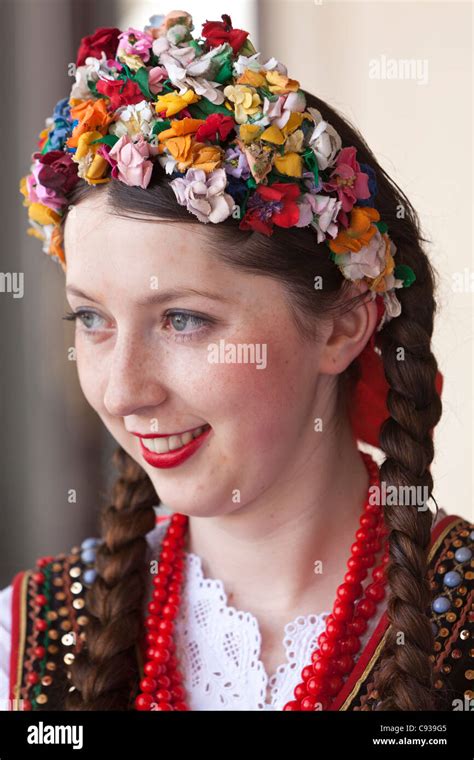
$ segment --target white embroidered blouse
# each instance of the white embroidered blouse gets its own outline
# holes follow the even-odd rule
[[[323,632],[329,611],[319,611],[298,617],[286,624],[282,633],[286,659],[273,674],[268,674],[259,656],[261,649],[261,635],[256,617],[252,614],[229,606],[222,581],[205,576],[200,556],[186,551],[185,556],[185,580],[183,585],[182,602],[176,621],[175,640],[188,705],[190,710],[282,710],[285,704],[293,699],[293,691],[300,679],[301,670],[309,663],[312,651],[316,648],[319,635]],[[10,650],[12,585],[0,590],[0,709],[7,709]],[[162,521],[147,536],[150,559],[156,559],[168,522]],[[386,607],[385,599],[378,605],[376,614],[369,622],[368,628],[361,638],[361,647],[355,658],[357,660],[377,625]],[[443,510],[439,510],[436,523],[447,514]],[[153,586],[150,580],[148,599],[151,599]]]

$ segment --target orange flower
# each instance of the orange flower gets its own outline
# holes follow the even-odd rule
[[[266,86],[266,80],[264,75],[258,72],[256,72],[248,68],[246,68],[240,76],[236,79],[236,84],[249,85],[256,88]]]
[[[106,101],[103,97],[99,99],[81,101],[71,109],[71,120],[78,119],[79,123],[75,127],[71,136],[66,142],[66,145],[71,148],[77,148],[79,138],[83,133],[91,131],[98,131],[103,135],[107,134],[108,126],[113,120],[113,116],[108,113],[106,107]]]
[[[329,247],[334,253],[339,255],[351,252],[357,252],[367,245],[377,230],[377,227],[372,223],[380,219],[380,215],[376,209],[369,207],[354,207],[351,212],[350,223],[349,227],[340,231],[334,240],[329,241]]]
[[[194,143],[192,149],[192,159],[191,168],[200,169],[204,170],[207,174],[220,166],[224,157],[224,150],[218,146],[208,145],[201,143]]]
[[[159,133],[158,136],[159,141],[165,141],[170,138],[195,133],[201,125],[205,123],[205,120],[186,117],[182,119],[176,119],[171,122],[170,128]]]
[[[158,139],[178,163],[184,167],[179,171],[184,171],[192,163],[192,157],[190,154],[194,141],[193,137],[201,125],[205,123],[205,120],[186,117],[180,120],[173,120],[169,129],[165,130],[158,134]]]
[[[49,251],[50,255],[58,257],[64,272],[66,262],[62,239],[62,234],[58,226],[55,226],[52,232]]]
[[[369,286],[370,290],[377,292],[384,292],[387,288],[386,277],[392,274],[395,266],[394,258],[391,253],[390,237],[386,233],[382,235],[385,245],[385,266],[383,271],[375,278],[374,278]]]

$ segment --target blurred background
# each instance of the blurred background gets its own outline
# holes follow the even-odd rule
[[[436,456],[433,467],[436,501],[447,511],[471,517],[473,500],[472,389],[474,263],[472,259],[472,3],[466,2],[343,2],[308,0],[241,0],[237,3],[188,0],[181,7],[192,14],[197,31],[205,20],[220,20],[221,13],[230,13],[234,27],[247,30],[263,61],[272,56],[287,65],[290,77],[343,112],[362,133],[384,167],[406,193],[420,214],[425,236],[432,241],[428,249],[439,276],[439,309],[433,346],[444,376],[443,416],[435,434]],[[40,242],[26,234],[27,214],[18,190],[19,179],[29,171],[31,153],[35,151],[38,135],[58,100],[68,95],[73,81],[68,75],[68,64],[75,61],[79,40],[101,26],[144,27],[151,15],[174,10],[173,4],[135,0],[0,0],[0,24],[2,67],[2,239],[0,272],[24,272],[24,297],[14,298],[12,292],[0,292],[0,409],[2,429],[0,467],[0,589],[9,584],[17,571],[32,567],[39,556],[65,552],[89,535],[97,535],[97,515],[102,494],[114,473],[109,459],[116,444],[83,397],[69,352],[74,343],[74,325],[61,319],[67,308],[62,271],[41,252]]]

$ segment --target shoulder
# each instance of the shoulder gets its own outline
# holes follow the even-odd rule
[[[466,709],[462,707],[457,708],[456,703],[464,704],[465,699],[474,699],[473,671],[470,662],[470,654],[474,629],[474,524],[459,515],[444,515],[436,524],[432,532],[432,540],[429,555],[429,571],[428,576],[431,592],[431,621],[435,638],[435,646],[432,658],[436,675],[435,685],[446,701],[446,709]]]

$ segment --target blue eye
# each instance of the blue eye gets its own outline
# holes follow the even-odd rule
[[[79,319],[87,331],[88,330],[93,331],[94,329],[98,329],[98,324],[95,325],[88,323],[88,320],[92,318],[102,319],[99,315],[92,311],[86,310],[74,312],[68,312],[62,319],[73,321],[77,321]]]
[[[164,319],[170,322],[175,333],[175,340],[182,342],[194,339],[195,335],[207,329],[211,320],[198,316],[194,314],[182,311],[176,311],[172,312],[167,312]],[[190,324],[196,327],[192,332],[186,331],[186,327]]]

